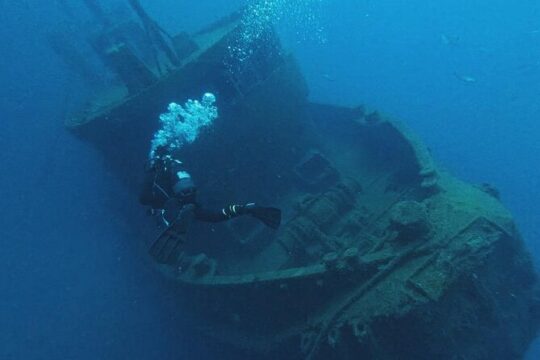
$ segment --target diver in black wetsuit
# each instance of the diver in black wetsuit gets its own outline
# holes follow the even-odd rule
[[[150,207],[150,211],[161,216],[167,228],[160,238],[165,236],[174,238],[175,247],[181,242],[192,218],[206,222],[223,222],[242,215],[250,215],[258,219],[271,228],[277,229],[281,221],[281,213],[279,209],[259,206],[254,203],[250,203],[242,205],[230,205],[218,210],[204,209],[196,200],[196,187],[189,173],[184,170],[182,162],[167,155],[163,151],[159,151],[160,154],[150,161],[139,198],[140,203]],[[159,247],[158,255],[154,254],[151,248],[151,253],[158,262],[166,262],[161,254],[164,241],[158,239],[154,245]]]
[[[174,264],[180,247],[184,241],[186,233],[190,223],[194,219],[207,222],[222,222],[243,215],[250,215],[258,219],[271,228],[277,229],[281,222],[281,210],[275,208],[258,206],[253,203],[242,205],[230,205],[218,210],[205,209],[196,201],[197,189],[190,174],[183,169],[182,162],[162,152],[149,162],[143,187],[139,197],[141,204],[149,206],[152,213],[160,215],[167,228],[159,235],[150,248],[149,252],[156,262],[162,264]]]

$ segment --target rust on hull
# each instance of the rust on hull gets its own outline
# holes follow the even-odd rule
[[[217,205],[233,201],[251,200],[281,206],[285,215],[283,227],[275,233],[243,218],[218,227],[195,226],[175,265],[159,268],[185,290],[182,299],[185,307],[198,314],[200,330],[215,341],[233,346],[240,352],[261,358],[302,359],[351,359],[360,357],[382,359],[468,359],[519,358],[537,332],[539,322],[538,279],[512,218],[490,187],[466,184],[437,167],[426,147],[400,122],[363,107],[350,108],[310,103],[305,81],[293,57],[283,53],[274,35],[271,46],[258,47],[259,55],[236,74],[226,65],[230,43],[241,28],[238,17],[233,17],[191,37],[196,50],[182,60],[182,64],[134,94],[121,87],[108,89],[104,100],[96,100],[90,108],[66,120],[71,131],[101,149],[108,164],[135,194],[140,168],[146,160],[150,138],[157,127],[157,118],[169,101],[182,101],[210,90],[217,95],[220,117],[213,128],[177,154],[192,171],[206,202]]]

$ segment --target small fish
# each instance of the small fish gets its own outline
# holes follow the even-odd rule
[[[453,36],[445,34],[441,34],[440,38],[442,43],[447,46],[458,46],[460,42],[460,37],[458,36]]]
[[[459,80],[466,83],[476,83],[477,81],[477,79],[471,76],[460,74],[456,72],[453,72],[454,76]]]
[[[330,75],[325,73],[326,74],[322,74],[322,78],[323,78],[328,81],[331,82],[335,82],[336,78]]]

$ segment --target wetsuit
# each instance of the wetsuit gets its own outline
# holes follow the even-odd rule
[[[157,160],[146,171],[142,189],[139,196],[140,203],[161,214],[166,225],[175,221],[182,208],[189,204],[193,205],[193,215],[195,219],[206,222],[222,222],[241,215],[248,214],[251,207],[244,205],[232,205],[219,209],[211,209],[203,208],[196,200],[196,188],[187,172],[183,171],[182,163],[175,160],[167,159],[169,160]],[[185,174],[183,178],[179,178],[180,174]]]

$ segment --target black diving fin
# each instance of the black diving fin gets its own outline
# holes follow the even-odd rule
[[[276,208],[270,207],[255,207],[250,210],[250,214],[262,222],[269,227],[273,229],[278,229],[281,223],[281,210]]]
[[[176,220],[161,233],[150,247],[149,252],[150,256],[159,264],[174,264],[178,255],[178,250],[185,241],[186,234],[194,216],[194,207],[191,205],[182,209]]]

